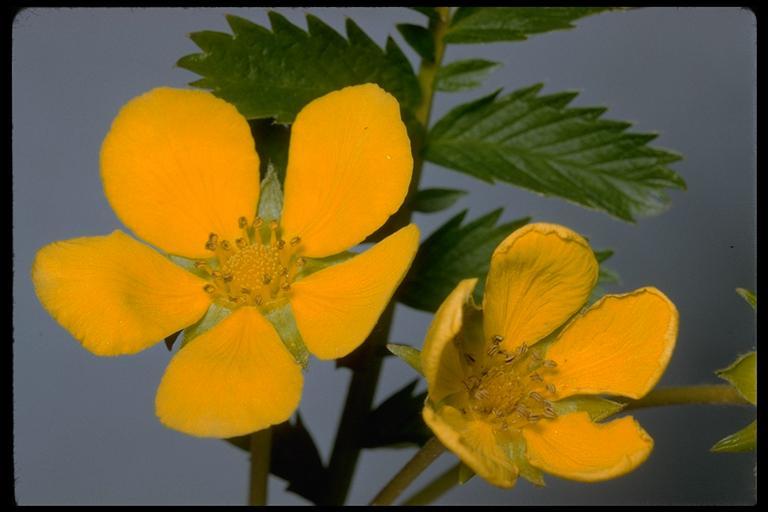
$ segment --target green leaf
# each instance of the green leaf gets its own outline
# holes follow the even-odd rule
[[[552,403],[553,408],[558,415],[562,415],[574,412],[581,411],[587,412],[593,421],[600,421],[619,412],[627,405],[597,396],[586,395],[584,396],[574,396],[559,400]]]
[[[297,363],[303,368],[308,366],[309,352],[304,343],[295,321],[290,304],[286,302],[283,306],[267,311],[264,315],[276,329],[283,343],[292,355]]]
[[[431,213],[443,210],[452,206],[456,201],[467,193],[465,190],[437,188],[421,189],[415,193],[411,199],[409,205],[412,210],[424,213]]]
[[[607,10],[607,8],[571,7],[460,7],[454,15],[448,32],[444,40],[449,43],[480,43],[500,41],[518,41],[525,40],[530,35],[558,30],[574,28],[572,22],[580,18]]]
[[[409,24],[398,24],[397,28],[405,40],[418,54],[421,58],[432,63],[435,58],[435,47],[432,33],[425,27],[419,25]]]
[[[725,452],[739,452],[754,451],[756,448],[757,435],[756,428],[756,420],[743,429],[718,441],[715,445],[710,448],[711,451],[720,453]]]
[[[467,224],[462,226],[467,210],[461,212],[449,220],[422,243],[412,266],[398,292],[398,300],[411,307],[427,311],[436,311],[442,302],[461,280],[472,277],[480,278],[477,294],[481,291],[490,263],[490,256],[498,244],[512,232],[527,223],[531,219],[525,218],[498,225],[496,225],[503,209],[497,209]]]
[[[182,348],[193,339],[211,329],[228,316],[232,311],[213,302],[203,317],[194,324],[182,330],[183,336],[181,343]]]
[[[282,188],[277,173],[274,168],[274,166],[270,163],[267,168],[267,172],[265,177],[262,181],[260,187],[258,214],[259,217],[266,222],[280,219],[283,205],[283,195]]]
[[[276,476],[288,482],[287,490],[303,497],[316,504],[321,502],[327,477],[327,473],[311,435],[302,422],[300,414],[297,413],[294,425],[287,421],[272,427],[272,440],[270,472]],[[250,434],[225,440],[231,444],[250,453]]]
[[[347,39],[312,14],[306,16],[308,31],[304,31],[276,12],[268,12],[272,31],[238,16],[226,16],[233,34],[207,31],[194,33],[190,36],[203,52],[182,57],[176,64],[203,77],[190,85],[209,89],[218,96],[234,104],[246,118],[273,118],[282,123],[289,123],[306,104],[318,97],[347,86],[371,82],[376,83],[396,97],[403,109],[413,109],[420,100],[420,87],[410,63],[395,42],[389,37],[384,51],[375,43],[349,18],[346,23]]]
[[[410,366],[418,373],[423,376],[423,371],[421,367],[421,352],[413,347],[407,345],[395,344],[391,343],[386,345],[387,349],[393,354],[405,362]]]
[[[364,433],[362,444],[363,448],[392,447],[403,447],[415,444],[422,445],[433,435],[422,419],[422,412],[427,393],[425,392],[414,394],[414,390],[419,380],[415,379],[389,397],[370,413],[362,428]]]
[[[599,119],[605,108],[566,108],[577,93],[567,92],[544,96],[539,94],[542,85],[538,84],[499,98],[497,92],[453,109],[436,124],[429,135],[425,155],[428,160],[492,183],[499,180],[546,195],[560,197],[586,207],[601,210],[627,221],[633,221],[635,217],[659,213],[668,206],[667,188],[685,188],[684,180],[666,165],[680,159],[680,155],[646,145],[657,135],[627,132],[630,123]]]
[[[757,391],[756,380],[756,352],[752,351],[739,357],[733,364],[726,368],[715,372],[719,377],[727,381],[748,401],[754,405],[758,404],[756,396]]]
[[[736,292],[746,300],[752,307],[752,308],[756,310],[756,306],[757,302],[755,293],[751,291],[744,288],[736,288]]]
[[[494,69],[500,65],[500,63],[481,59],[468,59],[453,62],[443,66],[437,72],[435,88],[439,91],[450,92],[465,90],[480,86],[484,78]]]

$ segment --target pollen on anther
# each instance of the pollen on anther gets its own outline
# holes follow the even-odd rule
[[[262,281],[265,285],[270,283],[272,281],[272,277],[268,274],[264,274],[262,277]]]
[[[221,243],[221,247],[225,250],[227,251],[231,250],[231,244],[229,241],[225,240],[224,239]]]
[[[501,343],[504,339],[504,337],[500,335],[495,335],[492,337],[492,341],[494,344],[498,344]]]
[[[240,217],[238,220],[238,226],[242,229],[246,228],[248,224],[247,219],[244,217]]]
[[[547,391],[553,394],[556,392],[556,388],[554,384],[548,383],[547,382],[546,387]]]
[[[300,243],[300,237],[296,236],[290,240],[290,245],[294,246]]]
[[[542,364],[546,367],[550,368],[554,368],[557,367],[557,363],[553,360],[544,360]]]
[[[203,288],[205,292],[211,294],[215,292],[216,291],[216,287],[210,284],[206,284]]]

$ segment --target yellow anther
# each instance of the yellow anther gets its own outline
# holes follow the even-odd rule
[[[468,353],[464,353],[464,356],[467,362],[467,363],[471,365],[475,363],[475,359],[472,355]]]
[[[251,292],[252,290],[246,287],[241,287],[240,292],[247,295],[251,294]]]
[[[238,219],[238,224],[239,228],[244,229],[248,226],[248,223],[246,217],[243,216]]]
[[[542,364],[546,367],[549,368],[553,368],[557,367],[557,363],[555,361],[551,360],[544,360]]]
[[[553,408],[549,407],[548,407],[544,409],[543,414],[546,417],[551,419],[552,418],[556,418],[557,414]]]
[[[213,251],[214,251],[217,249],[217,245],[215,242],[211,242],[210,239],[205,245],[206,250]]]
[[[300,237],[296,236],[290,239],[290,245],[293,246],[297,245],[301,241]]]
[[[541,376],[537,373],[533,373],[530,375],[530,379],[537,382],[542,382],[543,380]]]
[[[206,284],[203,288],[206,293],[212,294],[216,291],[216,287],[210,284]]]
[[[231,249],[231,244],[229,241],[225,240],[224,239],[221,243],[221,247],[226,251],[232,250]]]
[[[269,225],[271,230],[275,231],[277,230],[279,225],[278,221],[273,219],[274,220],[271,220]]]
[[[245,248],[248,244],[248,243],[245,238],[241,238],[243,237],[236,239],[236,241],[235,241],[238,248],[241,249]]]
[[[272,281],[272,279],[271,275],[267,274],[265,274],[262,276],[262,280],[263,284],[267,285],[268,284]]]
[[[260,295],[256,295],[255,297],[254,295],[254,302],[256,305],[260,305],[262,302],[262,298]]]
[[[280,251],[281,250],[285,247],[285,241],[281,239],[279,241],[278,239],[277,246]]]
[[[542,396],[538,393],[534,391],[533,391],[529,393],[529,397],[537,401],[543,402],[544,400]]]
[[[227,272],[226,272],[222,274],[222,279],[226,282],[230,282],[233,280],[233,276],[231,273]]]
[[[222,278],[222,274],[220,271],[216,270],[215,270],[211,272],[211,276],[215,279],[220,279]]]
[[[295,263],[297,267],[301,267],[305,264],[306,260],[302,257],[298,257]]]
[[[487,355],[490,356],[494,356],[499,350],[499,348],[497,344],[492,344],[487,351]]]
[[[290,288],[290,284],[287,282],[283,282],[281,286],[281,289],[284,290],[289,290]]]
[[[556,388],[554,384],[548,383],[546,385],[546,390],[552,394],[556,393]]]
[[[504,337],[500,335],[494,335],[492,338],[492,343],[499,345],[504,339]]]
[[[253,223],[253,226],[256,228],[260,227],[263,223],[263,221],[259,216],[255,216]]]
[[[210,233],[209,235],[208,242],[216,244],[217,243],[218,243],[219,238],[217,234],[215,233]]]

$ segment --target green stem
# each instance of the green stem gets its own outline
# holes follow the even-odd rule
[[[376,496],[369,505],[391,505],[414,480],[433,462],[444,452],[445,448],[436,437],[432,437],[425,444],[403,467],[392,479]]]
[[[661,388],[652,391],[640,399],[629,402],[619,413],[645,408],[678,405],[722,405],[745,406],[751,405],[730,385],[699,385],[677,387]],[[427,505],[444,494],[458,483],[459,463],[445,472],[429,483],[402,504],[406,505]]]
[[[642,398],[628,403],[621,412],[651,407],[678,405],[705,404],[714,405],[750,405],[731,385],[700,385],[696,386],[670,387],[653,390]]]
[[[360,453],[363,433],[360,424],[370,411],[381,371],[382,361],[382,349],[387,342],[394,314],[394,299],[386,308],[367,340],[352,356],[352,375],[328,468],[327,493],[322,503],[328,505],[340,505],[345,502]],[[416,119],[427,132],[434,94],[434,81],[444,54],[445,46],[443,41],[450,19],[450,8],[437,8],[440,15],[439,19],[430,21],[429,28],[433,36],[435,45],[435,58],[433,62],[422,60],[418,76],[423,98],[415,112]],[[393,231],[407,225],[411,221],[412,211],[407,205],[412,194],[417,190],[422,170],[425,138],[422,133],[411,141],[414,160],[413,172],[408,194],[400,210],[390,224]]]
[[[459,477],[459,472],[461,465],[461,461],[447,470],[401,504],[404,505],[428,505],[454,487],[458,483]]]
[[[271,430],[269,428],[252,433],[250,437],[250,461],[251,465],[250,470],[249,495],[248,505],[266,505],[267,501],[267,485],[270,468],[271,440],[272,435]]]

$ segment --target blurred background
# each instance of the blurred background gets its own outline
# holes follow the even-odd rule
[[[131,357],[99,358],[82,349],[40,306],[28,275],[37,249],[55,240],[105,234],[122,227],[106,202],[99,177],[98,156],[101,142],[119,108],[131,98],[159,85],[183,87],[198,76],[174,66],[178,57],[198,51],[186,34],[201,30],[229,31],[223,14],[232,13],[267,25],[267,8],[111,9],[24,9],[13,25],[13,83],[14,415],[16,499],[21,504],[244,504],[249,470],[246,454],[222,441],[189,437],[161,426],[154,416],[154,394],[170,356],[163,344]],[[686,192],[672,192],[672,207],[665,213],[630,225],[603,214],[502,184],[490,185],[427,163],[421,185],[464,189],[471,191],[448,211],[415,217],[423,238],[460,210],[468,207],[470,220],[503,205],[503,221],[531,215],[534,220],[561,223],[588,237],[595,248],[616,250],[607,266],[619,272],[622,283],[608,287],[612,293],[654,284],[678,305],[681,323],[677,347],[661,385],[718,383],[713,373],[756,345],[754,313],[733,288],[756,288],[756,21],[751,11],[737,8],[651,8],[602,14],[580,20],[575,29],[538,35],[525,42],[448,46],[445,62],[477,56],[503,63],[479,89],[461,93],[437,93],[433,121],[454,106],[502,87],[509,91],[543,80],[545,93],[572,90],[582,91],[574,106],[608,106],[606,117],[635,123],[634,130],[659,132],[656,144],[682,153],[685,159],[672,166],[689,184]],[[748,504],[756,501],[755,454],[711,454],[709,446],[752,421],[754,409],[688,406],[637,411],[636,416],[655,441],[655,449],[647,462],[623,478],[599,484],[581,484],[547,476],[545,489],[521,480],[513,490],[496,489],[477,477],[444,495],[437,504]],[[307,374],[300,411],[324,459],[328,458],[348,383],[349,371],[314,359]],[[304,13],[313,13],[343,33],[344,17],[351,17],[381,46],[391,34],[415,64],[418,60],[393,27],[397,23],[425,23],[425,17],[406,8],[275,8],[304,28]],[[350,492],[350,504],[365,504],[416,451],[409,449],[364,451]],[[392,341],[420,346],[432,315],[398,305]],[[376,397],[378,403],[416,375],[403,362],[388,357]],[[285,491],[285,481],[270,477],[270,504],[301,504],[307,501]],[[446,453],[403,496],[410,494],[457,460]]]

